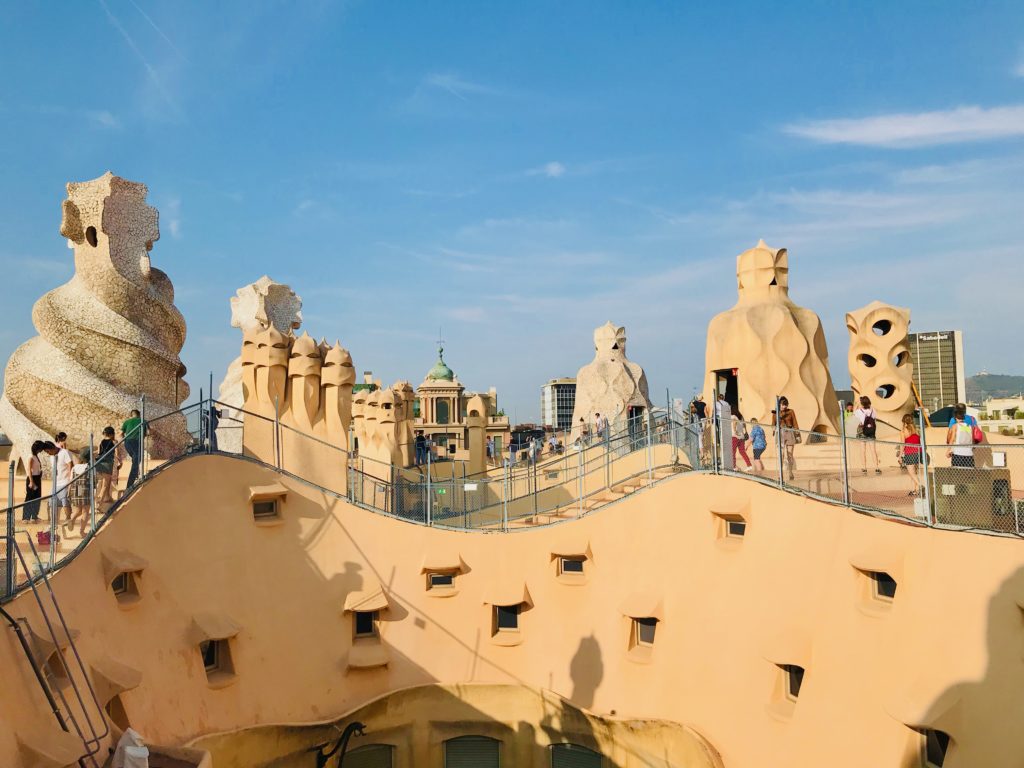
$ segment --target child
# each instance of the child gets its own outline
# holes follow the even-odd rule
[[[83,448],[77,456],[77,460],[72,469],[73,479],[69,491],[69,503],[73,510],[69,518],[61,525],[66,535],[69,528],[73,527],[75,520],[81,517],[80,530],[80,538],[84,538],[89,520],[90,493],[88,467],[91,457],[91,448]]]
[[[764,467],[761,457],[767,446],[766,436],[764,431],[756,419],[751,419],[752,427],[750,436],[753,453],[753,463],[755,472],[764,472]]]

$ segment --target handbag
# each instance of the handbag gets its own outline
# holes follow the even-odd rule
[[[49,531],[42,530],[37,532],[37,547],[42,548],[49,548],[51,545],[51,535]],[[59,536],[54,535],[53,540],[55,542],[59,541]]]
[[[978,424],[975,422],[972,427],[972,437],[973,443],[977,444],[983,442],[984,436],[983,432]]]

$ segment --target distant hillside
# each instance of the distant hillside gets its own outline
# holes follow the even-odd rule
[[[1024,376],[982,373],[967,378],[966,384],[968,401],[980,404],[990,397],[996,398],[1013,397],[1024,392]]]

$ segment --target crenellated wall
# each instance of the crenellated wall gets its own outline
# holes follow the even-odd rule
[[[80,556],[54,576],[53,583],[88,667],[104,657],[138,673],[138,685],[119,694],[127,721],[155,742],[173,744],[260,725],[329,722],[392,691],[436,683],[513,685],[548,690],[601,717],[665,719],[689,726],[720,751],[727,768],[913,766],[921,743],[914,726],[942,729],[954,740],[945,768],[1011,765],[1006,756],[1024,754],[1023,697],[1024,546],[1019,540],[904,526],[737,478],[688,474],[671,478],[576,521],[503,535],[446,531],[406,523],[357,508],[254,462],[217,455],[188,458],[153,476],[118,512]],[[9,630],[0,637],[0,765],[21,766],[15,736],[47,723],[48,715]],[[198,648],[199,640],[222,635],[229,646],[233,674],[208,679]],[[138,600],[121,604],[107,584],[118,563],[137,563]],[[518,634],[493,634],[494,605],[521,604]],[[354,615],[361,609],[379,610],[379,639],[354,639]],[[892,602],[872,596],[869,572],[887,572],[899,585]],[[806,670],[797,700],[786,699],[780,665],[799,665]],[[634,644],[633,618],[658,618],[653,646]],[[450,592],[427,590],[427,572],[448,569],[456,575]],[[277,498],[278,516],[254,521],[253,499]],[[583,575],[559,573],[562,556],[585,558]],[[13,615],[34,618],[29,598],[23,594],[6,607]],[[747,523],[743,536],[727,535],[729,521]]]

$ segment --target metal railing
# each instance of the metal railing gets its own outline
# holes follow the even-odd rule
[[[972,443],[965,445],[947,445],[944,430],[924,429],[918,418],[894,438],[884,439],[846,433],[845,424],[838,435],[790,429],[732,419],[725,429],[717,429],[713,441],[718,453],[711,462],[719,473],[751,477],[778,487],[885,517],[891,517],[931,527],[1010,534],[1024,537],[1024,443]]]
[[[687,471],[741,476],[869,513],[934,527],[1024,535],[1024,444],[929,445],[927,433],[918,430],[922,443],[782,429],[731,419],[726,425],[713,419],[683,419],[671,411],[608,427],[607,434],[562,444],[561,453],[547,446],[472,475],[463,461],[432,462],[404,467],[362,456],[281,423],[202,396],[199,402],[141,424],[138,450],[124,440],[100,455],[95,445],[69,483],[56,477],[56,462],[43,455],[51,474],[48,494],[14,505],[15,467],[9,469],[5,533],[0,541],[0,602],[75,556],[136,488],[172,462],[197,453],[243,454],[244,439],[228,450],[217,437],[250,426],[271,433],[274,457],[245,456],[373,511],[420,524],[451,528],[504,531],[560,522],[582,515],[673,474]],[[145,435],[161,419],[175,419],[180,444],[152,446]],[[37,564],[21,565],[14,550],[14,537],[22,530],[33,537],[41,556]],[[326,451],[336,455],[335,475],[314,477],[309,470],[309,456]],[[120,480],[136,462],[138,480],[128,487]],[[112,486],[118,498],[101,496],[101,490]]]

